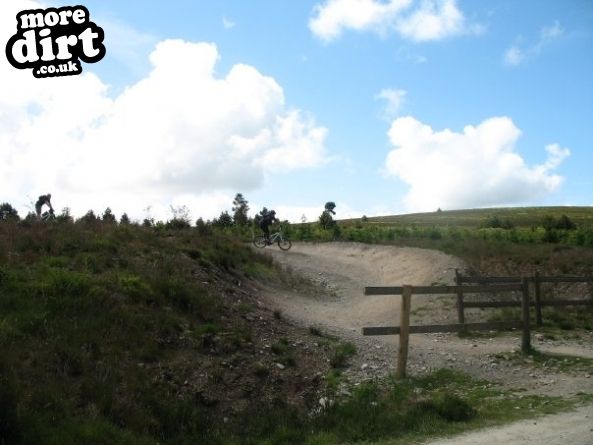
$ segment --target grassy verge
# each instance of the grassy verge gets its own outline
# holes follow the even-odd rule
[[[487,382],[474,380],[463,374],[441,368],[429,376],[401,381],[390,380],[382,383],[366,383],[355,389],[350,396],[337,399],[324,399],[324,405],[319,407],[316,415],[307,419],[292,417],[287,413],[276,412],[273,421],[270,417],[265,424],[250,428],[250,438],[241,443],[254,444],[296,444],[317,445],[366,443],[405,444],[432,437],[454,434],[476,428],[500,424],[515,420],[553,413],[572,407],[576,402],[553,397],[529,396],[518,393],[499,391]],[[270,423],[274,423],[276,427],[270,429]]]
[[[593,331],[593,307],[589,305],[586,306],[558,308],[542,308],[542,326],[535,328],[536,323],[534,310],[530,310],[531,320],[531,324],[537,332],[542,334],[545,338],[550,339],[571,337],[579,338],[586,331]],[[516,308],[506,308],[497,310],[492,310],[488,321],[497,321],[520,320],[521,316],[520,310]]]
[[[534,348],[526,355],[519,352],[495,354],[495,357],[501,360],[510,361],[518,365],[525,365],[540,369],[545,369],[563,373],[572,372],[582,372],[593,373],[593,358],[579,357],[569,355],[544,352]]]

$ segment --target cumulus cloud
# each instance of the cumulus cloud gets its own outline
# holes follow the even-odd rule
[[[558,21],[555,21],[553,25],[541,27],[538,38],[534,42],[526,44],[516,43],[510,46],[503,54],[503,63],[508,66],[515,67],[523,63],[529,59],[537,57],[545,48],[564,35],[565,31]],[[524,39],[518,37],[517,41],[523,41]]]
[[[479,25],[468,24],[463,14],[457,6],[456,0],[389,0],[385,1],[375,0],[327,0],[324,4],[315,6],[313,16],[309,22],[309,28],[317,37],[327,42],[337,39],[346,30],[352,30],[362,32],[373,32],[383,35],[393,32],[397,33],[403,38],[418,42],[438,40],[451,36],[467,33],[480,33],[482,29]]]
[[[553,172],[571,152],[554,143],[546,147],[547,158],[544,163],[530,167],[516,151],[515,146],[521,133],[509,117],[496,117],[488,119],[475,126],[467,125],[460,134],[450,130],[434,131],[431,127],[409,116],[395,119],[388,133],[390,141],[394,148],[388,154],[385,165],[386,173],[400,179],[411,188],[405,198],[405,203],[409,211],[432,211],[438,208],[461,208],[506,205],[533,200],[557,189],[562,182],[562,177]]]
[[[0,59],[0,167],[0,187],[2,198],[20,207],[40,194],[52,191],[56,207],[69,206],[79,214],[90,208],[101,210],[110,205],[114,210],[127,212],[140,217],[143,208],[166,209],[181,196],[201,207],[196,213],[212,214],[220,208],[208,196],[251,190],[261,186],[267,173],[279,170],[283,172],[316,166],[326,162],[324,142],[327,131],[303,111],[286,107],[283,88],[272,78],[245,64],[237,64],[225,75],[216,75],[215,70],[220,55],[215,44],[190,42],[179,40],[166,40],[157,44],[150,56],[151,70],[146,76],[113,98],[108,87],[87,65],[82,75],[62,78],[35,79],[29,71],[21,71],[9,66],[4,58]],[[21,2],[18,8],[11,2],[0,5],[0,43],[4,45],[16,26],[15,14],[18,10],[39,6],[34,2]]]

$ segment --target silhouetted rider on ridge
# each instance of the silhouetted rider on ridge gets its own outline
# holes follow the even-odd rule
[[[46,194],[48,195],[40,195],[35,205],[35,207],[36,213],[38,218],[41,218],[41,210],[43,205],[48,205],[51,213],[53,214],[54,210],[51,204],[51,193]]]

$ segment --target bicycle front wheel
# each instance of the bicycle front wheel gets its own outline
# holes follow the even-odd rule
[[[286,251],[290,249],[291,247],[291,241],[286,238],[283,238],[278,240],[278,245],[280,249]]]
[[[266,240],[264,236],[255,236],[253,239],[253,245],[256,247],[260,248],[264,248],[267,244]]]

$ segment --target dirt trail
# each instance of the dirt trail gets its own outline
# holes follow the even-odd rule
[[[281,311],[283,316],[305,326],[316,326],[354,342],[359,352],[347,374],[354,381],[370,379],[392,373],[396,363],[397,336],[363,337],[360,330],[364,326],[386,326],[399,324],[399,296],[363,296],[364,286],[454,284],[454,268],[464,269],[464,263],[459,259],[440,252],[422,249],[347,243],[295,244],[289,252],[282,252],[274,248],[266,250],[274,259],[298,277],[318,285],[310,289],[323,289],[317,292],[306,292],[296,289],[268,289],[264,296],[270,306]],[[520,332],[513,335],[463,339],[454,334],[413,334],[410,339],[408,373],[412,375],[421,374],[442,367],[458,369],[476,377],[495,382],[504,387],[524,389],[528,393],[569,396],[582,392],[593,393],[593,370],[574,372],[569,374],[537,369],[497,358],[493,354],[510,353],[520,347]],[[413,298],[411,324],[455,322],[456,313],[452,296],[421,296]],[[567,353],[584,357],[593,357],[593,334],[581,341],[535,342],[538,349],[550,352]],[[457,442],[450,443],[503,443],[520,445],[528,442],[505,441]],[[586,442],[561,442],[593,445],[593,437],[586,436]],[[478,320],[482,313],[476,312],[470,315]]]

